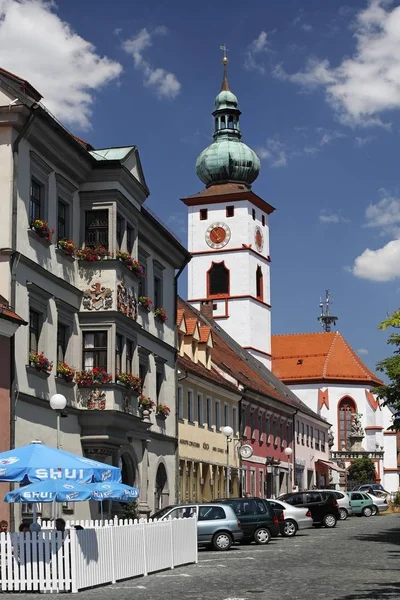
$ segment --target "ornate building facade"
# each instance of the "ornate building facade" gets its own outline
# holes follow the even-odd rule
[[[67,418],[62,419],[62,447],[71,452],[88,455],[121,467],[124,481],[140,488],[139,510],[144,514],[176,499],[176,458],[177,428],[175,416],[175,347],[176,271],[183,269],[190,257],[180,242],[143,206],[149,194],[136,146],[96,150],[64,129],[40,103],[41,95],[27,82],[0,69],[0,126],[1,180],[0,236],[2,243],[0,254],[0,292],[28,324],[15,334],[15,379],[14,384],[15,428],[10,441],[11,447],[22,445],[35,438],[54,446],[56,417],[49,405],[49,397],[58,392],[67,398]],[[77,517],[88,517],[86,502],[75,507]]]

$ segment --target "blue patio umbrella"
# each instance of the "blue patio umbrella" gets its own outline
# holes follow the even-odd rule
[[[66,502],[74,502],[90,500],[92,496],[92,492],[87,485],[68,480],[56,479],[47,479],[46,481],[42,481],[31,484],[12,491],[6,494],[5,501],[10,503],[14,502],[37,503]]]
[[[0,481],[28,483],[53,479],[75,481],[86,483],[94,481],[101,482],[112,481],[121,482],[121,470],[106,464],[47,446],[38,441],[34,441],[27,445],[0,454]]]
[[[99,501],[108,500],[114,500],[122,502],[131,502],[135,500],[139,497],[139,489],[121,483],[113,482],[106,482],[104,483],[89,483],[86,487],[90,489],[92,493],[91,499]]]

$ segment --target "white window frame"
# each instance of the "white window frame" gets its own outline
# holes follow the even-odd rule
[[[213,426],[213,402],[212,397],[208,396],[207,395],[206,402],[206,417],[207,425],[208,429],[212,430]]]
[[[232,406],[232,427],[234,431],[234,434],[237,435],[238,433],[238,408],[234,406],[233,408]]]
[[[220,400],[215,400],[215,427],[217,432],[219,432],[221,427],[221,404]]]
[[[195,421],[194,406],[194,397],[193,390],[189,388],[188,387],[187,394],[187,419],[188,423],[194,423]]]
[[[179,420],[183,420],[184,416],[183,393],[183,389],[182,385],[178,385],[177,390],[177,402],[178,418]]]
[[[228,403],[224,403],[224,426],[230,426],[230,412],[229,410],[230,406]]]
[[[204,403],[203,394],[198,392],[197,395],[197,418],[198,424],[201,428],[204,424]]]

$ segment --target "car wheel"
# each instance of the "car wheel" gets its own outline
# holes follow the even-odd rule
[[[254,541],[259,545],[265,545],[269,543],[271,539],[271,534],[268,528],[262,527],[256,530],[254,534]]]
[[[323,525],[328,528],[332,528],[336,526],[337,520],[335,516],[331,514],[328,514],[323,517]]]
[[[376,506],[374,504],[372,507],[372,516],[376,516],[378,512],[378,510]]]
[[[340,516],[340,520],[346,520],[348,516],[348,513],[346,509],[344,508],[340,508],[339,511]]]
[[[223,551],[229,550],[233,542],[232,538],[229,533],[225,532],[219,532],[214,535],[212,542],[213,546],[216,550]]]
[[[372,516],[373,512],[372,507],[368,506],[366,507],[364,507],[362,513],[365,517],[369,517]]]
[[[293,537],[297,532],[297,525],[295,521],[288,519],[284,521],[283,533],[281,534],[286,537]]]

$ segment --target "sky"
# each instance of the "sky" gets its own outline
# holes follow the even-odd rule
[[[240,100],[242,139],[259,153],[262,169],[252,190],[276,208],[270,219],[271,247],[272,333],[319,331],[319,300],[329,288],[333,299],[332,311],[339,319],[337,327],[370,368],[392,351],[386,345],[387,334],[376,330],[380,321],[400,306],[400,2],[387,0],[354,0],[350,2],[311,0],[252,0],[251,4],[234,0],[224,5],[211,0],[140,3],[99,0],[0,0],[0,65],[31,82],[44,96],[44,104],[65,126],[97,148],[137,144],[150,194],[146,204],[187,244],[186,208],[179,199],[202,190],[203,185],[194,174],[197,155],[212,142],[212,110],[222,77],[220,44],[228,45],[230,87]],[[186,297],[186,275],[180,285],[181,296]]]

